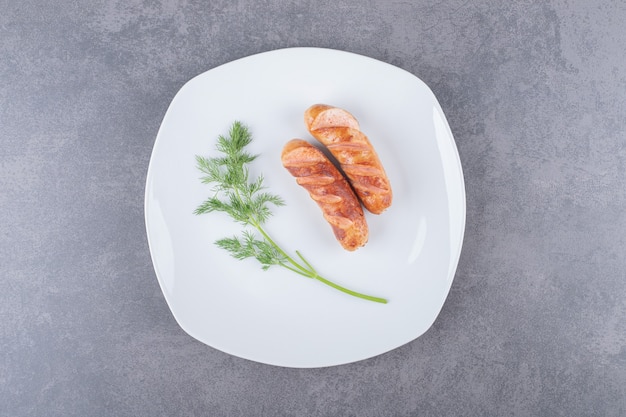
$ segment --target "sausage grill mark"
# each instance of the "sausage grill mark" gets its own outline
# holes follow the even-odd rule
[[[366,209],[375,214],[380,214],[392,204],[392,190],[387,176],[377,154],[366,135],[360,131],[358,121],[348,112],[342,109],[321,104],[316,104],[306,110],[304,118],[307,128],[313,137],[326,146],[339,163],[355,191]]]
[[[336,238],[346,250],[352,251],[364,245],[367,241],[369,232],[362,208],[354,192],[344,177],[324,154],[318,149],[304,140],[298,139],[293,139],[284,146],[281,157],[284,167],[296,178],[296,182],[308,191],[310,196],[318,205],[322,211],[324,217],[331,226]]]

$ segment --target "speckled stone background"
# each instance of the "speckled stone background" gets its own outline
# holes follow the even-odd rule
[[[0,6],[0,416],[626,416],[626,45],[626,3],[622,1],[429,1],[197,1],[193,0],[1,1]],[[467,225],[463,252],[452,290],[434,326],[422,337],[387,354],[353,364],[308,370],[273,367],[235,358],[197,342],[181,330],[168,310],[152,268],[143,221],[143,192],[151,147],[168,104],[180,87],[193,76],[234,59],[260,52],[291,46],[320,46],[352,51],[399,66],[422,78],[438,96],[456,138],[464,169],[467,193]]]

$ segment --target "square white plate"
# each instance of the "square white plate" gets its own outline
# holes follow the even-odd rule
[[[429,88],[414,75],[391,65],[356,54],[320,48],[290,48],[254,55],[214,68],[188,81],[175,96],[158,131],[148,171],[145,200],[145,218],[150,249],[158,281],[175,319],[188,334],[210,346],[233,355],[268,364],[292,367],[319,367],[337,365],[372,357],[400,346],[422,335],[436,319],[452,284],[462,246],[465,223],[465,192],[461,165],[454,139],[439,103]],[[281,147],[293,137],[315,142],[304,127],[303,112],[314,103],[324,103],[346,109],[354,115],[376,149],[390,179],[394,194],[393,206],[379,216],[366,214],[370,230],[369,244],[353,253],[342,250],[316,205],[280,164]],[[256,260],[237,261],[213,244],[217,239],[238,234],[241,228],[221,212],[195,216],[192,211],[210,195],[210,187],[201,183],[194,156],[216,156],[216,136],[226,133],[235,119],[247,124],[254,138],[249,150],[260,155],[250,166],[252,177],[262,173],[269,191],[283,197],[288,205],[274,209],[274,215],[266,224],[267,231],[288,251],[300,250],[324,277],[356,291],[389,299],[389,304],[380,304],[355,298],[276,266],[263,272]]]

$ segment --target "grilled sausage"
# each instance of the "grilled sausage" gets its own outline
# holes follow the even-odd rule
[[[305,124],[311,135],[327,147],[331,154],[336,158],[358,196],[366,209],[375,214],[380,214],[392,204],[392,191],[389,180],[380,161],[378,156],[366,135],[361,132],[357,119],[346,110],[322,104],[315,104],[305,111],[304,118]]]
[[[331,226],[335,236],[344,249],[353,251],[367,243],[369,232],[362,208],[354,192],[344,177],[320,149],[301,139],[293,139],[284,146],[281,156],[282,165],[296,178],[296,182],[307,190],[312,198],[322,210],[324,217]]]

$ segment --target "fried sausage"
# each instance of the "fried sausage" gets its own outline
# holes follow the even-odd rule
[[[322,210],[324,217],[331,226],[335,236],[344,249],[353,251],[367,243],[369,231],[362,208],[354,192],[344,177],[320,149],[301,139],[293,139],[284,146],[281,156],[282,165],[296,178],[296,182],[307,190],[312,198]]]
[[[305,124],[311,135],[326,146],[339,163],[359,198],[367,210],[375,214],[380,214],[392,204],[392,191],[389,180],[381,163],[378,156],[366,135],[361,132],[357,119],[346,110],[322,104],[315,104],[305,111],[304,118]]]

